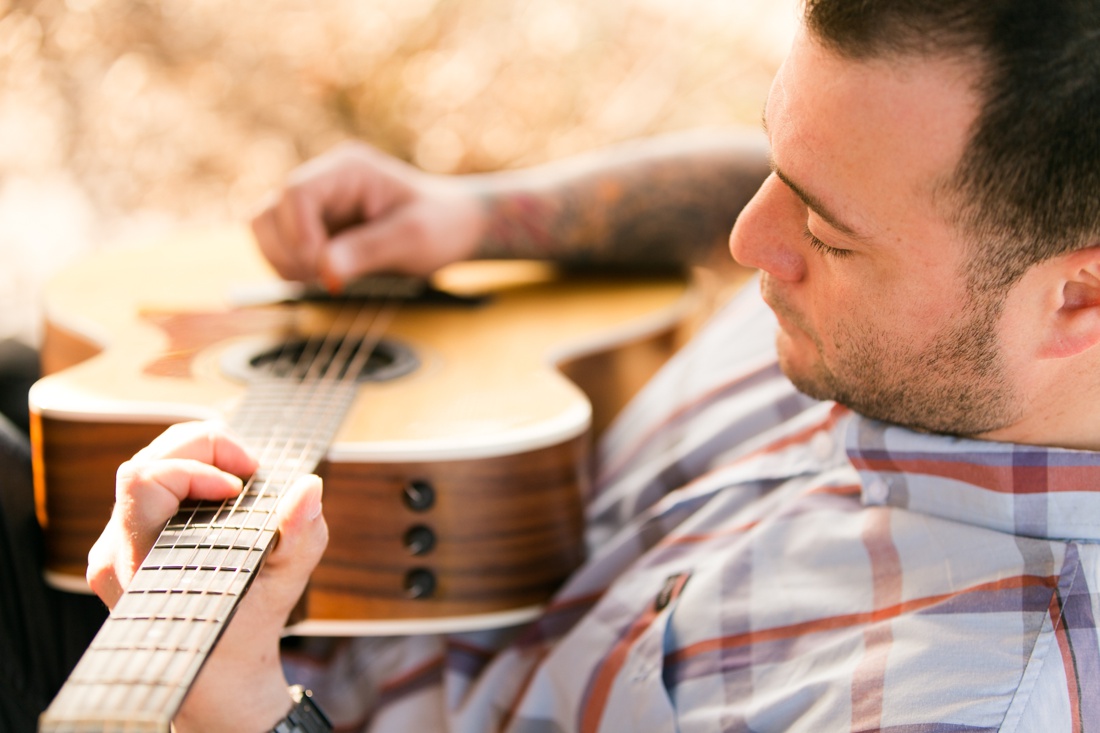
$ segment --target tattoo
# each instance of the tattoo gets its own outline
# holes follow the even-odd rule
[[[680,266],[704,260],[726,241],[736,217],[768,173],[764,150],[716,148],[701,149],[697,146],[689,151],[667,150],[658,154],[614,153],[597,162],[587,161],[578,171],[555,175],[551,181],[536,187],[504,189],[484,196],[491,224],[478,250],[483,257],[554,259],[576,264],[657,267]]]
[[[517,193],[486,197],[485,204],[489,212],[489,228],[479,249],[483,257],[545,259],[554,257],[555,231],[562,226],[559,222],[565,218],[560,210],[564,207],[550,195],[537,196],[531,193],[517,192]]]

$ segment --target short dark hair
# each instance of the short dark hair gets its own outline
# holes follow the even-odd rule
[[[1100,242],[1100,0],[804,0],[804,22],[817,41],[844,57],[861,60],[894,56],[956,57],[977,62],[981,109],[949,188],[956,194],[958,219],[975,251],[976,267],[972,272],[972,286],[988,290],[1005,290],[1037,262]]]

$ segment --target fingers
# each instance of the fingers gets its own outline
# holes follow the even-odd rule
[[[344,283],[369,272],[386,271],[425,276],[444,264],[468,257],[485,226],[483,207],[472,186],[452,177],[431,176],[365,145],[345,145],[296,169],[279,195],[269,198],[250,224],[260,249],[282,277],[302,281],[321,281],[329,290],[338,291]]]
[[[280,500],[276,510],[279,535],[279,541],[270,554],[256,583],[256,598],[249,602],[258,606],[263,617],[277,635],[303,592],[310,575],[319,561],[328,542],[328,529],[322,513],[322,481],[316,474],[298,477]]]
[[[281,276],[290,280],[315,281],[326,275],[321,266],[321,254],[333,232],[368,221],[409,194],[410,190],[402,178],[410,172],[392,165],[389,159],[367,146],[350,144],[341,146],[302,165],[291,174],[282,190],[267,199],[251,223],[253,233],[262,252]]]
[[[229,435],[225,427],[213,422],[183,423],[172,426],[119,467],[116,476],[116,501],[114,513],[118,516],[124,530],[140,538],[159,528],[178,510],[179,503],[186,499],[217,500],[235,496],[244,487],[241,479],[255,471],[256,463],[243,446]]]
[[[122,464],[116,473],[116,498],[115,513],[119,516],[123,529],[137,536],[143,536],[152,528],[159,530],[177,511],[181,502],[186,499],[207,500],[218,500],[236,496],[243,487],[242,479],[199,460],[166,458],[158,460],[141,460],[133,459]]]
[[[318,259],[328,238],[326,222],[333,214],[331,210],[344,202],[338,202],[334,196],[333,185],[336,175],[325,170],[323,176],[305,178],[300,181],[293,181],[284,191],[272,210],[271,223],[276,237],[268,246],[274,245],[278,256],[288,263],[295,275],[292,279],[307,281],[315,279]]]
[[[175,722],[178,732],[200,731],[207,733],[253,729],[270,730],[289,708],[286,684],[279,662],[279,639],[289,614],[303,593],[310,575],[322,555],[328,540],[328,529],[321,511],[321,480],[316,476],[304,476],[295,481],[280,501],[277,512],[280,541],[267,560],[189,693]]]
[[[417,230],[418,220],[402,212],[370,224],[347,229],[334,236],[321,254],[320,269],[324,274],[326,283],[341,285],[354,279],[362,273],[386,271],[417,275],[428,275],[438,266],[427,244],[422,248],[419,256],[414,263],[406,263],[412,243],[425,240],[425,232]]]
[[[242,443],[230,433],[227,427],[216,421],[178,423],[169,427],[147,446],[136,453],[132,461],[145,462],[166,458],[180,458],[201,461],[238,476],[248,476],[256,469],[256,462]]]
[[[238,642],[247,648],[260,640],[278,639],[290,613],[301,597],[312,572],[320,560],[328,541],[328,528],[321,510],[322,482],[316,475],[300,476],[287,490],[277,505],[276,516],[279,540],[269,555],[237,612],[248,620],[226,632],[231,643]]]
[[[214,423],[184,423],[170,428],[119,468],[116,477],[116,500],[108,525],[90,551],[87,578],[92,590],[110,606],[115,604],[167,521],[177,512],[181,501],[188,499],[218,500],[236,496],[243,487],[242,477],[250,475],[256,468],[255,461],[241,444],[231,437],[224,427]]]

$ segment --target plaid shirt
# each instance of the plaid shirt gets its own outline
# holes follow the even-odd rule
[[[604,439],[589,509],[591,554],[538,621],[522,629],[460,636],[345,640],[323,666],[300,657],[289,662],[292,675],[314,686],[323,707],[347,730],[393,733],[446,731],[470,733],[793,731],[1086,731],[1100,728],[1100,594],[1100,454],[925,435],[868,420],[835,404],[816,402],[798,394],[776,367],[773,318],[754,291],[736,298],[639,396]]]

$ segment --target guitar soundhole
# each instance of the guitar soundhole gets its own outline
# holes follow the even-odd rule
[[[315,339],[298,338],[290,340],[256,354],[249,359],[250,370],[254,373],[294,379],[326,377],[344,379],[352,369],[358,370],[357,381],[387,381],[410,373],[419,366],[419,361],[411,348],[398,342],[384,339],[377,343],[372,352],[365,358],[358,353],[364,345],[359,341],[321,342]]]

